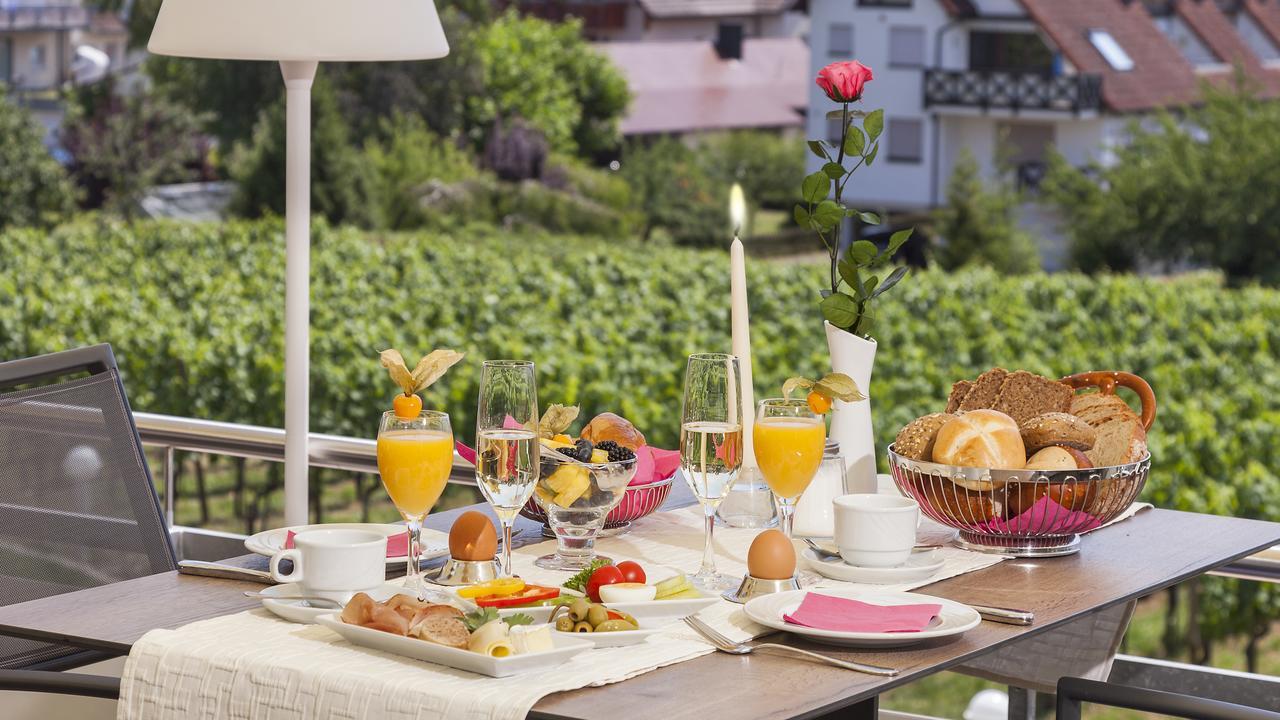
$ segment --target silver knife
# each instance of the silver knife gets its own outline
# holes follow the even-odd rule
[[[1007,608],[975,605],[968,606],[978,612],[982,619],[998,623],[1022,626],[1032,625],[1034,621],[1034,613],[1026,610]]]
[[[183,560],[178,563],[178,573],[184,574],[254,582],[270,585],[276,584],[268,572],[221,563],[192,560]]]

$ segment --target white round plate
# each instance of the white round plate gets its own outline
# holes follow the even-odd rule
[[[286,599],[290,596],[300,595],[303,591],[297,583],[286,583],[265,588],[261,592],[265,595],[277,596],[271,599],[263,598],[261,602],[264,608],[276,615],[288,621],[305,624],[313,624],[319,616],[337,612],[331,607],[319,608],[310,606],[303,601]],[[385,601],[398,594],[406,592],[403,586],[396,583],[388,583],[367,594],[377,601]]]
[[[868,592],[851,589],[830,588],[813,591],[794,590],[753,598],[744,607],[745,614],[752,620],[764,626],[793,633],[821,643],[851,647],[895,647],[909,645],[936,638],[958,635],[978,625],[982,621],[977,612],[968,606],[945,599],[916,593],[894,592]],[[936,603],[942,606],[940,613],[925,630],[918,632],[861,633],[822,630],[787,623],[782,616],[795,611],[807,592],[818,592],[825,595],[853,599],[872,604],[889,605]]]
[[[852,565],[840,559],[829,559],[821,557],[810,548],[805,547],[801,552],[801,556],[810,569],[825,577],[839,581],[870,584],[893,584],[914,582],[927,579],[943,567],[944,561],[939,553],[935,550],[912,553],[907,562],[902,565],[890,568],[871,568]]]
[[[245,541],[245,546],[250,552],[269,557],[284,549],[288,533],[291,529],[295,534],[312,529],[355,529],[382,533],[389,537],[405,532],[406,528],[403,524],[391,523],[386,524],[366,523],[327,523],[279,528],[263,531],[248,537]],[[424,560],[445,556],[448,552],[448,534],[439,531],[423,528],[421,534]],[[404,556],[386,558],[386,565],[403,565],[406,561]]]

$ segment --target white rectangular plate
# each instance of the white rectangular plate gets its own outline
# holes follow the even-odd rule
[[[505,677],[532,670],[544,669],[561,664],[576,654],[592,648],[594,644],[571,637],[553,637],[555,648],[549,651],[498,658],[440,645],[426,641],[344,623],[336,613],[317,617],[317,623],[332,630],[353,644],[387,653],[399,655],[494,677]]]
[[[659,600],[624,603],[604,603],[608,607],[631,614],[644,626],[646,618],[678,618],[694,614],[705,608],[720,602],[720,598],[713,596],[672,600]],[[506,616],[517,613],[522,613],[532,616],[535,622],[546,622],[555,606],[540,606],[529,608],[504,608],[499,611],[499,616]]]

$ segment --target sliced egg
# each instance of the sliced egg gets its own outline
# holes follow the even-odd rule
[[[599,591],[600,597],[603,603],[623,603],[651,601],[655,599],[657,590],[655,586],[638,583],[617,583],[609,585],[600,586]]]

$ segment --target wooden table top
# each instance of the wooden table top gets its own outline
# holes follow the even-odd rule
[[[593,718],[638,715],[693,720],[721,714],[730,702],[737,717],[811,717],[845,707],[1102,608],[1147,595],[1280,542],[1280,524],[1163,510],[1147,510],[1128,520],[1085,536],[1079,554],[1061,558],[1014,560],[924,587],[917,591],[962,602],[1029,609],[1037,616],[1033,627],[1019,627],[985,622],[957,639],[941,640],[897,650],[855,651],[814,645],[785,634],[775,638],[842,657],[901,669],[896,678],[880,678],[824,666],[782,655],[731,656],[717,653],[650,672],[621,683],[550,695],[537,704],[531,718]],[[241,591],[262,586],[250,583],[165,573],[0,608],[0,633],[125,653],[143,633],[247,609],[258,604],[241,596]],[[446,527],[455,513],[442,513],[433,523]],[[536,531],[527,528],[520,541],[537,541]]]

